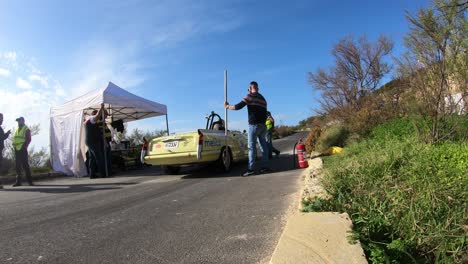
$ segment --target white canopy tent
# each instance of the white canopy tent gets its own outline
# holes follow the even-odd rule
[[[50,115],[50,123],[51,163],[54,170],[69,175],[82,176],[86,175],[86,167],[84,161],[83,150],[82,146],[84,141],[84,127],[83,122],[86,114],[90,114],[92,111],[100,108],[101,104],[104,104],[110,115],[113,120],[122,120],[126,122],[152,117],[165,115],[167,131],[169,133],[166,105],[160,104],[137,96],[119,87],[111,82],[104,88],[95,90],[62,105],[51,108]]]

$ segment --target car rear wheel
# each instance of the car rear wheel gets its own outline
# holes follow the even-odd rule
[[[232,166],[232,156],[231,152],[229,148],[223,148],[221,151],[220,156],[218,160],[218,167],[224,172],[229,172]]]
[[[170,175],[175,175],[179,173],[180,169],[180,167],[174,166],[162,165],[164,166],[161,166],[164,173]]]

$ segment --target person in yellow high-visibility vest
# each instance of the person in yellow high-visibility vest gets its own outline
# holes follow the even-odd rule
[[[20,117],[15,120],[18,122],[18,127],[15,132],[12,143],[15,151],[16,171],[17,176],[16,177],[16,181],[13,187],[20,186],[22,185],[21,173],[22,174],[21,170],[24,170],[25,175],[28,182],[30,186],[33,186],[32,178],[29,163],[28,157],[28,153],[27,149],[31,141],[31,132],[29,128],[25,125],[25,121],[23,117]]]
[[[272,140],[272,134],[274,130],[274,123],[275,123],[274,119],[269,111],[267,111],[267,116],[266,125],[267,129],[266,140],[269,146],[269,156],[270,160],[272,158],[272,154],[273,152],[278,156],[280,155],[280,151],[276,149],[273,145]]]

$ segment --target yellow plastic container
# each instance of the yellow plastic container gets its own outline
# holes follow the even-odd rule
[[[340,147],[333,146],[333,147],[328,148],[327,150],[323,152],[323,155],[330,155],[339,154],[344,152],[344,149]]]

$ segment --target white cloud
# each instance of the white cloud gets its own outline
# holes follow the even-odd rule
[[[11,75],[11,73],[8,69],[0,68],[0,76],[7,77]]]
[[[4,79],[0,83],[0,91],[1,111],[4,115],[4,128],[7,130],[14,129],[16,125],[15,118],[20,116],[24,116],[28,125],[39,124],[41,130],[39,134],[33,137],[32,144],[36,149],[49,146],[49,117],[50,107],[62,103],[64,100],[63,96],[65,93],[59,81],[55,79],[49,74],[41,73],[37,64],[33,59],[23,55],[19,55],[15,52],[10,52],[4,53],[0,52],[0,66],[8,65],[9,75],[13,77]],[[13,60],[17,67],[10,67]],[[44,87],[45,81],[47,81],[47,85]],[[27,75],[27,78],[22,77]]]
[[[33,75],[29,75],[28,78],[31,81],[36,81],[40,83],[43,87],[47,88],[49,87],[48,78],[44,76],[42,76],[35,74],[31,74]]]
[[[17,53],[13,51],[7,51],[9,52],[4,52],[3,55],[4,58],[10,61],[16,61],[17,57]]]
[[[134,51],[130,48],[126,48],[114,47],[106,43],[93,42],[89,47],[85,47],[76,54],[75,64],[70,67],[75,69],[70,86],[72,92],[69,95],[69,99],[79,96],[94,89],[97,89],[107,85],[110,80],[117,85],[125,89],[131,89],[137,87],[147,78],[140,70],[143,66],[134,57]]]
[[[32,88],[31,84],[27,81],[23,79],[18,77],[16,81],[16,86],[21,89],[26,90],[32,89]]]

